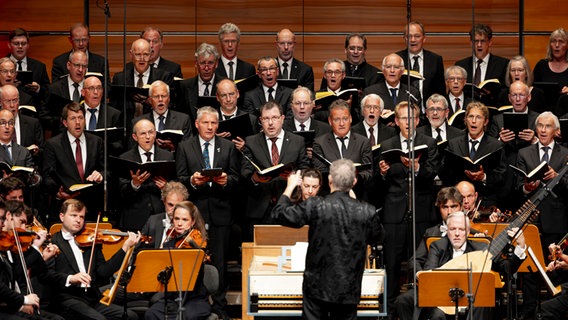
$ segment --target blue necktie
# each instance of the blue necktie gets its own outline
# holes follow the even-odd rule
[[[391,93],[391,97],[394,105],[396,106],[397,102],[397,90],[399,90],[395,88],[391,88],[389,89]]]
[[[471,145],[470,154],[470,159],[473,160],[474,160],[475,154],[476,156],[476,151],[475,146],[480,142],[476,140],[470,140]]]
[[[164,119],[166,118],[162,115],[161,115],[157,118],[159,118],[158,131],[162,131],[165,130],[165,124]]]
[[[542,157],[542,160],[540,161],[545,161],[547,164],[549,161],[549,157],[548,150],[551,148],[547,146],[540,148],[542,149],[544,153]]]
[[[97,122],[96,113],[97,110],[92,108],[89,108],[87,109],[91,114],[88,127],[89,132],[90,131],[95,131]]]
[[[209,152],[208,148],[209,146],[209,142],[205,142],[204,145],[203,154],[203,158],[205,163],[205,167],[206,169],[210,169],[211,168]]]

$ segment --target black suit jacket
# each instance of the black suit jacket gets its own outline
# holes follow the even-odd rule
[[[507,163],[514,165],[517,161],[517,154],[519,150],[532,144],[517,137],[514,140],[504,143],[504,147],[506,155]],[[499,139],[499,132],[504,126],[503,114],[500,113],[492,117],[490,128],[488,132],[490,136]],[[528,113],[528,128],[534,131],[536,135],[535,121],[539,114],[533,111],[529,110]]]
[[[313,93],[314,89],[314,77],[313,68],[305,63],[294,58],[293,58],[291,66],[288,66],[289,74],[289,79],[295,79],[298,81],[298,85],[309,88]],[[280,69],[282,61],[279,59],[277,59],[279,69]],[[282,78],[282,74],[280,73],[278,78],[280,79]]]
[[[394,110],[395,106],[393,103],[390,91],[388,90],[385,80],[364,89],[363,96],[373,93],[379,95],[383,100],[384,104],[384,109]],[[421,101],[422,99],[420,93],[417,88],[413,87],[408,88],[408,86],[404,83],[400,82],[400,86],[397,92],[397,103],[408,100],[408,97],[406,93],[407,90],[411,92],[418,100],[417,105],[421,106]]]
[[[184,140],[188,139],[191,135],[191,125],[189,115],[169,109],[167,116],[164,121],[165,121],[165,130],[182,130],[184,134],[183,139]],[[149,112],[142,115],[136,118],[132,122],[132,126],[138,121],[142,119],[146,119],[154,123],[153,112]]]
[[[109,105],[108,104],[106,109],[102,104],[99,109],[96,121],[96,129],[103,129],[106,115],[108,112],[108,117],[107,128],[114,128],[112,127],[120,128],[124,128],[121,112],[115,108],[114,108]],[[123,142],[124,138],[121,133],[120,136],[108,135],[109,143],[108,142],[109,150],[109,154],[113,156],[117,156],[121,154],[124,149]],[[86,113],[88,113],[89,107],[85,105]],[[91,132],[87,130],[88,126],[88,122],[86,128],[87,132]],[[104,135],[100,137],[104,140]]]
[[[247,208],[247,217],[260,219],[269,217],[270,211],[274,204],[273,200],[278,198],[282,193],[286,187],[287,181],[279,176],[272,179],[266,183],[253,183],[251,177],[256,170],[248,160],[243,157],[241,171],[241,175],[249,185]],[[309,167],[309,162],[304,145],[304,138],[285,131],[281,150],[279,154],[279,163],[286,164],[293,163],[296,171]],[[263,132],[246,138],[246,148],[242,151],[263,169],[272,166],[271,154],[267,144],[267,140]]]
[[[24,294],[18,293],[14,290],[16,278],[15,279],[13,264],[9,262],[7,257],[3,251],[0,258],[0,300],[5,305],[0,308],[0,312],[11,313],[15,313],[21,308],[24,303]]]
[[[495,78],[499,80],[502,86],[506,85],[505,84],[505,80],[506,72],[509,60],[505,58],[491,54],[490,55],[486,71],[485,78],[480,80],[482,81]],[[467,82],[471,84],[474,74],[473,59],[471,56],[458,61],[454,64],[464,68],[467,72]]]
[[[76,299],[81,300],[93,306],[101,299],[101,293],[97,283],[111,277],[113,273],[119,269],[126,253],[120,248],[107,262],[102,252],[102,245],[95,245],[90,275],[92,279],[90,287],[85,292],[85,288],[75,284],[73,284],[68,287],[65,286],[65,281],[68,275],[74,275],[80,271],[69,242],[63,238],[61,232],[56,232],[52,238],[52,242],[57,245],[61,253],[54,258],[49,262],[50,274],[55,281],[54,289],[57,291],[57,298],[63,301],[71,299]],[[88,247],[81,248],[86,271],[88,269],[92,249],[89,245]]]
[[[241,108],[237,108],[237,111],[235,116],[240,116],[244,114],[248,114],[252,129],[253,129],[253,134],[259,133],[258,132],[262,129],[258,120],[258,117],[245,111]],[[220,109],[218,109],[219,117],[219,121],[224,121],[224,119]],[[235,137],[229,137],[232,139]],[[247,137],[242,137],[243,139]]]
[[[564,234],[568,232],[568,215],[566,214],[568,209],[568,178],[565,176],[553,190],[557,197],[548,196],[539,206],[541,227],[543,233],[551,233]],[[541,163],[538,144],[534,144],[522,149],[518,153],[518,159],[516,166],[528,173]],[[555,144],[550,155],[549,166],[553,168],[557,173],[565,164],[568,154],[568,149],[555,142]],[[520,193],[522,190],[524,179],[518,175],[516,185]],[[532,192],[528,197],[532,196]]]
[[[54,58],[51,72],[52,82],[54,82],[62,76],[68,74],[67,63],[69,60],[69,56],[72,51],[68,51]],[[94,53],[88,50],[88,72],[96,72],[100,73],[104,75],[105,73],[104,67],[105,63],[105,58],[102,56]],[[108,67],[107,70],[108,73]]]
[[[128,64],[123,71],[117,73],[113,76],[112,85],[131,86],[135,86],[136,82],[134,78],[134,70],[132,64],[129,68]],[[161,80],[170,86],[170,96],[175,96],[173,88],[173,75],[170,73],[160,69],[156,68],[150,68],[150,73],[149,78],[147,83],[150,84],[157,80]],[[124,111],[123,106],[123,99],[110,101],[112,105],[123,112],[125,117],[126,117],[127,121],[133,118],[135,107],[135,103],[132,101],[127,101],[126,107],[126,111]],[[144,104],[144,113],[150,111],[151,109],[150,105]],[[124,73],[126,73],[126,83],[124,77]]]
[[[131,184],[131,179],[119,178],[120,189],[122,209],[121,223],[121,227],[130,230],[140,230],[144,225],[150,216],[165,211],[164,205],[161,199],[161,191],[151,179],[146,180],[136,191]],[[142,162],[137,145],[128,151],[122,154],[119,158],[138,162]],[[163,160],[174,160],[173,154],[155,146],[153,158],[154,161]]]
[[[72,100],[69,90],[69,81],[67,76],[54,81],[50,88],[50,95],[38,113],[42,126],[47,130],[52,130],[52,137],[63,131],[60,119],[63,106],[58,99],[53,99],[52,95],[56,95],[64,98],[70,101]],[[84,100],[81,96],[79,100]]]
[[[392,127],[387,126],[383,124],[379,121],[378,124],[378,133],[376,143],[379,144],[383,141],[396,135],[396,129]],[[369,139],[369,133],[365,128],[363,122],[361,122],[351,127],[352,132],[358,133],[359,134]]]
[[[448,163],[444,163],[444,168],[440,170],[440,178],[444,181],[444,185],[453,185],[462,180],[467,180],[473,183],[477,192],[484,201],[482,205],[495,205],[497,195],[501,188],[505,178],[505,174],[507,170],[507,164],[504,149],[501,149],[499,157],[501,161],[495,161],[487,163],[483,166],[484,171],[486,175],[486,183],[470,181],[463,172],[456,172],[454,168]],[[485,133],[477,148],[474,161],[487,154],[495,151],[504,146],[501,142]],[[448,141],[447,151],[454,153],[460,156],[465,156],[469,157],[469,136],[466,132],[466,134]]]
[[[424,144],[428,146],[427,152],[421,156],[419,161],[420,165],[419,169],[415,177],[415,187],[416,193],[415,202],[421,204],[416,209],[416,222],[421,222],[438,221],[439,217],[434,210],[432,194],[433,186],[433,180],[437,173],[440,165],[440,159],[435,140],[430,137],[416,133],[414,143],[415,147]],[[408,183],[407,179],[408,175],[408,168],[404,166],[401,162],[390,163],[390,168],[382,179],[386,189],[384,209],[384,223],[391,223],[395,224],[402,223],[407,211],[408,204],[407,193]],[[401,149],[400,135],[396,135],[391,138],[384,141],[381,145],[381,150]]]
[[[177,100],[175,109],[180,112],[182,112],[189,115],[191,124],[193,127],[197,117],[198,103],[199,88],[198,87],[198,74],[197,76],[179,81],[179,91],[177,94]],[[217,85],[220,80],[223,79],[218,76],[215,76],[211,87],[210,88],[210,95],[214,97],[216,94]]]
[[[176,164],[178,179],[187,186],[190,193],[190,200],[194,202],[205,220],[205,222],[213,226],[230,226],[232,222],[232,194],[235,188],[238,184],[240,172],[240,157],[232,142],[219,137],[215,137],[214,142],[214,150],[212,168],[222,168],[224,173],[228,176],[227,184],[223,186],[213,182],[211,184],[207,183],[201,186],[192,186],[190,180],[192,175],[196,172],[198,172],[205,168],[205,164],[198,134],[188,140],[180,144],[176,153]]]
[[[255,66],[247,62],[237,58],[236,70],[234,70],[235,74],[233,75],[235,76],[234,80],[238,80],[250,77],[256,73]],[[229,71],[225,69],[223,62],[220,57],[218,61],[218,66],[215,72],[216,77],[221,79],[228,78]]]
[[[379,69],[365,61],[357,66],[352,65],[349,61],[345,60],[344,61],[347,76],[356,77],[361,77],[365,79],[365,87],[368,87],[377,83],[384,78],[378,74]],[[320,91],[321,90],[327,91],[327,83],[324,77],[322,80],[320,87]]]
[[[25,147],[35,144],[42,150],[44,143],[43,130],[39,121],[39,120],[25,115],[19,114],[18,118],[20,122],[20,141],[17,143]]]
[[[260,114],[259,108],[267,102],[264,92],[263,88],[264,87],[260,86],[256,88],[245,93],[244,103],[242,109],[247,112],[259,116]],[[281,85],[278,85],[274,94],[274,98],[277,103],[281,106],[284,115],[288,118],[292,118],[292,113],[290,105],[291,99],[292,89],[285,87]]]
[[[460,110],[464,110],[465,110],[468,104],[473,101],[471,97],[471,96],[464,95],[464,101],[460,101]],[[449,93],[445,95],[445,97],[448,103],[449,112],[448,117],[449,119],[454,113],[454,111],[452,107],[452,103],[451,98]],[[463,123],[459,124],[461,127],[465,127],[465,124],[462,122]],[[456,125],[456,127],[460,127],[458,126]],[[458,111],[460,111],[459,110],[455,110]]]
[[[165,228],[163,220],[166,219],[166,212],[158,213],[150,216],[141,230],[141,234],[151,236],[152,238],[152,243],[150,243],[150,247],[159,248],[162,242],[164,230]]]
[[[47,98],[50,82],[47,72],[46,65],[42,62],[38,60],[31,58],[27,55],[27,71],[32,71],[32,80],[40,85],[40,91],[36,92],[23,88],[26,93],[33,97],[33,106],[39,107],[43,101]],[[11,58],[11,53],[6,56]],[[23,105],[26,103],[20,103]],[[19,100],[22,102],[22,99]]]
[[[34,167],[34,162],[30,153],[26,148],[18,144],[11,144],[10,150],[11,154],[11,160],[9,155],[5,152],[3,148],[0,148],[0,161],[5,162],[11,166],[15,166]]]
[[[322,121],[316,120],[312,118],[310,122],[310,127],[305,129],[305,130],[310,131],[315,131],[315,136],[318,137],[324,134],[332,132],[331,131],[331,126],[328,124]],[[296,127],[294,121],[294,119],[285,119],[284,123],[283,124],[283,129],[290,132],[299,131]]]
[[[443,95],[445,94],[446,90],[444,74],[444,65],[442,56],[428,50],[423,50],[423,69],[420,73],[424,76],[423,85],[423,89],[421,93],[424,100],[428,99],[432,94],[437,93]],[[408,50],[401,50],[396,53],[407,63],[408,55]]]
[[[157,68],[167,72],[173,75],[174,77],[183,78],[182,72],[181,65],[175,62],[165,59],[162,57],[160,57],[160,61],[157,67]],[[127,63],[127,67],[132,68],[132,62],[128,62],[130,63]]]
[[[465,131],[454,127],[449,125],[446,122],[446,140],[450,140],[457,137],[461,136],[465,134]],[[432,136],[432,127],[430,123],[424,125],[417,128],[416,127],[416,132],[419,134],[423,134],[429,137],[436,138]]]

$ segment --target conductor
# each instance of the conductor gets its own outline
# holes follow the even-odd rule
[[[309,244],[306,257],[303,287],[303,319],[356,319],[357,308],[360,298],[367,244],[375,245],[382,240],[383,229],[374,206],[350,197],[349,192],[356,182],[355,168],[351,160],[339,159],[331,163],[329,178],[330,194],[324,197],[312,197],[294,206],[290,198],[295,188],[301,181],[300,170],[289,176],[286,189],[272,212],[272,217],[276,222],[290,227],[299,228],[305,225],[310,225]]]

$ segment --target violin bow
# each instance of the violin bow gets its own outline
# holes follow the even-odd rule
[[[28,270],[23,253],[23,249],[18,235],[17,229],[15,228],[15,224],[13,220],[12,221],[11,225],[13,232],[14,236],[16,245],[18,250],[18,253],[21,264],[21,266],[23,270],[25,281],[26,281],[27,291],[28,294],[32,294],[34,293],[30,278],[28,272]],[[38,313],[39,315],[39,309],[38,311],[37,309]]]
[[[94,254],[96,242],[97,237],[98,233],[100,219],[101,213],[99,212],[97,216],[97,219],[95,227],[93,242],[91,246],[91,250],[88,267],[87,274],[89,274],[90,276],[92,267]],[[87,285],[85,288],[85,292],[87,291],[88,287]]]

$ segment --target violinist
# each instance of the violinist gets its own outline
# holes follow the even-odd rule
[[[183,201],[176,204],[173,213],[173,222],[172,227],[168,232],[168,239],[164,244],[164,248],[174,248],[191,246],[195,246],[194,243],[199,247],[203,247],[203,243],[195,243],[191,237],[187,237],[189,233],[193,232],[199,234],[204,241],[207,237],[207,233],[205,227],[205,223],[197,207],[191,201]],[[184,308],[183,319],[188,320],[207,319],[211,312],[211,307],[209,303],[207,290],[203,284],[203,265],[196,283],[194,290],[190,292],[184,292]],[[164,319],[164,307],[165,301],[163,298],[151,306],[145,315],[145,320],[159,320]],[[171,293],[172,297],[168,297],[168,318],[175,318],[178,308],[178,303],[173,300],[179,296],[177,292]]]
[[[0,318],[13,320],[26,319],[47,319],[62,320],[63,318],[55,314],[42,310],[40,314],[37,312],[40,306],[40,297],[27,287],[26,274],[18,257],[19,253],[15,253],[8,251],[0,251]],[[24,226],[26,221],[22,203],[13,200],[7,202],[9,210],[3,202],[0,202],[0,229],[10,229],[12,226],[19,227],[23,221]],[[25,255],[25,262],[27,266],[33,270],[36,264],[44,264],[41,255],[37,249],[41,244],[34,240],[33,249],[28,249]],[[45,234],[41,237],[45,240]],[[5,216],[9,213],[9,217]]]
[[[104,283],[119,269],[128,249],[139,242],[140,234],[135,234],[131,232],[121,248],[107,262],[104,257],[101,244],[80,248],[75,241],[75,236],[83,230],[85,221],[86,207],[81,201],[74,199],[67,199],[62,205],[59,216],[62,223],[61,231],[53,235],[52,240],[60,249],[61,253],[49,264],[50,270],[50,278],[56,295],[52,302],[52,307],[56,310],[61,310],[61,314],[67,318],[98,319],[121,320],[123,311],[122,307],[113,304],[106,306],[100,303],[101,293],[99,289],[99,283]],[[129,319],[138,319],[137,315],[129,309],[128,314]]]
[[[478,200],[478,193],[476,192],[474,184],[468,181],[463,180],[456,184],[455,186],[462,196],[463,198],[463,211],[470,217],[478,216],[478,212],[483,211],[489,211],[485,217],[489,221],[481,221],[484,222],[498,222],[502,215],[500,210],[494,206],[489,208],[480,208]]]
[[[561,284],[562,292],[551,299],[546,301],[541,304],[541,315],[543,320],[549,320],[564,319],[568,311],[568,283]],[[548,248],[550,253],[556,257],[556,260],[550,262],[547,267],[547,271],[550,272],[556,271],[565,273],[568,268],[568,255],[564,254],[562,246],[552,243]]]

